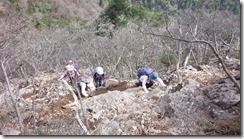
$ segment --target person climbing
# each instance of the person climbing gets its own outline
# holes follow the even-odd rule
[[[60,80],[66,77],[70,77],[69,78],[71,82],[72,85],[78,78],[78,73],[74,67],[70,65],[68,65],[64,68],[66,69],[62,75],[60,76],[59,80]]]
[[[93,78],[92,77],[88,75],[83,72],[79,74],[78,77],[78,84],[79,90],[83,96],[87,97],[89,96],[86,91],[90,92],[94,92],[95,90],[95,86],[93,82]]]
[[[163,81],[159,76],[157,72],[155,72],[152,68],[148,67],[142,67],[138,69],[138,75],[137,73],[138,79],[138,83],[137,81],[136,86],[142,86],[143,90],[147,93],[150,92],[148,91],[152,89],[151,88],[156,81],[157,81],[162,85],[160,86],[166,87],[166,86]]]
[[[69,77],[72,85],[75,87],[79,87],[78,88],[80,92],[83,96],[87,97],[89,96],[86,91],[94,91],[95,89],[95,87],[93,83],[93,78],[84,73],[78,73],[75,68],[71,65],[68,65],[64,68],[66,69],[64,73],[60,76],[59,80],[61,80],[66,77]]]
[[[95,82],[96,86],[96,88],[103,86],[105,87],[107,79],[106,73],[104,71],[102,67],[97,67],[93,70],[92,74],[93,72],[93,78]]]
[[[73,66],[78,72],[80,68],[80,66],[79,65],[75,63],[71,60],[69,60],[69,65]]]

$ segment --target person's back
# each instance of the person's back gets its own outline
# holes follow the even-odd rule
[[[138,70],[138,82],[135,84],[138,86],[142,86],[144,91],[146,92],[150,92],[149,91],[153,85],[155,81],[158,81],[161,85],[165,87],[166,86],[163,82],[161,78],[159,77],[158,73],[153,70],[152,68],[147,67],[143,67],[139,69]]]
[[[152,68],[148,67],[142,67],[138,69],[138,71],[137,76],[139,80],[140,76],[145,75],[149,76],[154,70]]]
[[[80,66],[76,63],[75,63],[71,60],[69,60],[69,65],[72,65],[78,72],[80,68]]]
[[[78,83],[80,91],[83,96],[87,97],[89,96],[86,91],[93,92],[95,89],[95,87],[93,83],[93,78],[90,76],[86,74],[82,71],[78,76]]]

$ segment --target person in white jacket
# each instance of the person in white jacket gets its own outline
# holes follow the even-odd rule
[[[136,83],[137,86],[142,86],[143,90],[147,93],[150,92],[148,91],[152,89],[151,88],[156,81],[160,83],[161,86],[166,87],[166,86],[161,78],[159,77],[157,72],[153,72],[150,74],[148,75],[150,76],[146,75],[141,75],[139,78],[139,82]]]

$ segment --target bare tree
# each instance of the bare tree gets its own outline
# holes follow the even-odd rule
[[[10,64],[18,54],[17,47],[15,46],[17,39],[18,36],[22,34],[27,25],[27,24],[24,20],[20,18],[17,13],[14,12],[14,10],[8,10],[10,11],[5,11],[4,15],[0,17],[0,25],[1,29],[0,34],[0,54],[1,52],[0,59],[1,69],[3,73],[3,76],[6,82],[7,86],[8,94],[6,94],[6,97],[11,99],[10,100],[18,119],[18,123],[20,127],[21,134],[25,134],[25,128],[23,124],[23,119],[21,115],[21,112],[19,108],[18,99],[18,88],[14,87],[11,87],[11,82],[10,84],[9,76],[11,75],[12,71]],[[11,9],[11,7],[8,8]],[[8,14],[5,13],[9,12],[8,13]]]
[[[7,83],[7,87],[9,94],[6,96],[10,96],[13,106],[16,112],[18,118],[18,122],[19,124],[21,133],[24,134],[24,130],[23,119],[21,115],[21,113],[19,109],[17,97],[15,97],[13,92],[11,88],[8,76],[6,72],[6,66],[5,66],[8,61],[9,60],[4,59],[2,60],[1,61],[1,67],[3,71],[4,75],[5,78]],[[17,90],[16,95],[18,92]]]
[[[166,39],[171,39],[173,40],[185,42],[191,44],[206,44],[212,51],[218,60],[221,64],[225,72],[230,78],[236,86],[239,90],[240,89],[240,85],[229,71],[225,64],[223,59],[220,53],[219,52],[220,46],[224,45],[231,46],[230,42],[224,41],[224,39],[228,33],[224,32],[226,28],[226,27],[223,22],[224,18],[224,14],[222,13],[214,13],[216,14],[207,15],[203,18],[202,14],[201,16],[202,20],[208,20],[204,22],[197,22],[202,24],[200,25],[196,25],[194,29],[193,28],[192,30],[190,26],[185,26],[186,30],[187,28],[189,29],[190,27],[190,31],[186,31],[185,37],[183,38],[171,31],[167,25],[166,29],[167,31],[163,34],[159,34],[151,31],[147,34],[158,36],[160,36]],[[232,32],[236,32],[238,35],[238,32],[234,26]],[[198,26],[201,26],[201,29],[198,30]],[[231,18],[230,14],[227,19],[228,21],[228,18]],[[237,22],[240,20],[234,20]],[[199,34],[201,35],[196,35]],[[210,35],[211,37],[208,36]]]

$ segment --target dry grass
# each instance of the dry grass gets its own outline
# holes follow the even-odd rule
[[[34,96],[33,95],[32,91],[31,93],[26,93],[21,96],[24,100],[25,99],[32,97],[30,96]]]
[[[4,109],[0,109],[0,130],[2,126],[3,127],[4,124],[9,123],[10,119],[11,120],[8,114],[8,111]]]
[[[51,113],[55,113],[57,114],[56,116],[60,118],[64,117],[63,116],[63,113],[72,113],[72,110],[67,108],[62,107],[68,104],[73,102],[74,101],[72,95],[69,94],[65,96],[60,98],[60,99],[52,103],[50,106]]]
[[[216,134],[217,135],[240,135],[241,133],[241,124],[240,117],[237,117],[233,119],[217,120],[213,119],[209,119],[209,123],[206,124],[208,125],[206,129],[204,130],[206,134],[212,135]],[[211,122],[211,125],[210,124]]]

